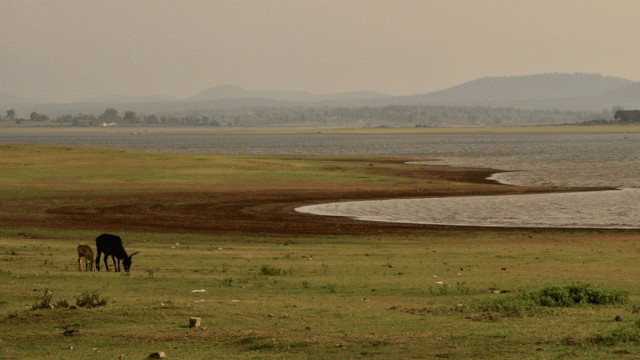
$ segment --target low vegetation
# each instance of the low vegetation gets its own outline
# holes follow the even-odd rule
[[[194,235],[121,233],[134,249],[142,251],[131,273],[79,272],[73,245],[96,235],[90,231],[53,231],[30,229],[4,229],[0,241],[0,280],[4,285],[0,311],[3,358],[85,358],[100,350],[100,356],[142,358],[159,349],[175,358],[274,358],[440,357],[461,358],[558,357],[578,358],[587,355],[613,359],[615,350],[638,354],[640,291],[629,282],[636,270],[636,234],[622,231],[579,231],[509,232],[493,231],[426,233],[421,235],[341,236],[306,238],[274,238]],[[202,317],[202,328],[189,328],[189,317]],[[31,345],[34,338],[40,345],[37,351]]]
[[[426,187],[424,178],[403,177],[403,164],[345,161],[341,158],[273,157],[215,157],[136,153],[118,150],[8,146],[2,148],[3,175],[0,186],[4,201],[0,205],[0,357],[4,359],[99,358],[144,358],[159,350],[169,358],[299,359],[353,358],[548,359],[615,359],[640,356],[640,291],[633,281],[637,276],[638,232],[617,230],[490,229],[427,227],[403,231],[380,231],[341,233],[349,223],[340,220],[332,233],[315,234],[207,232],[183,227],[181,231],[125,231],[127,220],[159,208],[183,222],[186,194],[235,189],[234,197],[252,187],[249,174],[266,175],[262,185],[271,192],[280,186],[302,192],[310,186],[314,192],[337,186],[398,191]],[[119,235],[128,251],[140,251],[129,273],[78,271],[77,244],[95,245],[95,238],[105,231]],[[135,207],[109,203],[117,194],[130,203],[147,191],[154,195],[178,192],[171,203],[140,203]],[[90,224],[110,208],[120,209],[110,229],[97,229]],[[449,186],[445,180],[430,179],[429,189]],[[190,317],[202,318],[202,327],[189,327]],[[40,171],[58,168],[45,178]],[[64,218],[63,227],[49,221]],[[455,189],[473,186],[456,182]],[[107,164],[119,169],[110,173]],[[129,172],[125,164],[138,170]]]
[[[504,296],[497,299],[493,299],[479,306],[478,310],[510,316],[521,316],[549,311],[559,308],[566,308],[575,306],[623,304],[628,300],[629,292],[617,289],[601,289],[589,284],[574,284],[562,286],[550,286],[534,291],[524,291],[516,294]]]
[[[523,109],[500,107],[476,106],[456,106],[414,105],[408,106],[390,105],[388,106],[356,107],[345,107],[325,106],[321,107],[299,106],[286,107],[280,106],[240,106],[229,108],[221,108],[152,113],[145,111],[146,115],[140,115],[130,109],[107,108],[101,113],[78,113],[56,109],[54,113],[63,115],[49,116],[32,111],[28,118],[18,117],[13,109],[7,110],[5,116],[0,116],[0,123],[15,123],[24,126],[44,125],[78,127],[129,126],[133,125],[174,127],[183,126],[214,127],[279,127],[284,126],[307,127],[317,126],[328,127],[398,127],[479,126],[521,126],[578,123],[598,119],[611,119],[618,108],[606,109],[602,112],[549,109]]]

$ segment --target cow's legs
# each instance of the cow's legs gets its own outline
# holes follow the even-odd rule
[[[96,271],[100,271],[100,262],[101,252],[98,252],[97,254],[97,258],[95,259],[95,263]]]
[[[119,272],[120,270],[120,268],[119,263],[120,262],[119,258],[116,264],[116,258],[113,254],[112,256],[112,260],[114,265],[114,271]]]

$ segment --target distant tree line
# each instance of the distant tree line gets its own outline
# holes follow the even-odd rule
[[[67,115],[59,118],[55,121],[62,123],[71,123],[72,126],[102,126],[116,124],[124,124],[133,125],[137,124],[152,125],[199,125],[220,126],[220,124],[204,116],[198,117],[190,115],[178,117],[174,116],[169,116],[143,115],[139,115],[132,111],[126,111],[123,116],[119,115],[117,110],[113,108],[108,108],[103,113],[98,116],[78,114],[77,116]]]
[[[622,125],[635,124],[640,124],[640,110],[625,110],[620,108],[616,110],[614,114],[613,119],[608,119],[600,118],[580,123],[580,125],[614,125],[618,124]]]
[[[64,115],[54,119],[33,111],[28,119],[19,119],[13,109],[9,110],[4,118],[19,123],[23,121],[40,122],[48,121],[65,126],[143,125],[172,126],[285,126],[289,125],[306,126],[348,126],[353,127],[406,126],[424,127],[447,126],[484,126],[507,125],[573,124],[608,123],[615,121],[622,123],[637,123],[637,110],[627,111],[618,106],[601,112],[546,110],[530,110],[510,108],[496,108],[477,106],[468,107],[454,106],[405,106],[393,105],[382,107],[361,107],[357,108],[341,107],[243,107],[190,110],[186,113],[141,115],[128,109],[121,116],[116,108],[107,108],[102,114],[96,115],[90,114]]]
[[[640,110],[618,110],[620,111],[616,111],[613,118],[623,124],[639,124],[640,122]]]

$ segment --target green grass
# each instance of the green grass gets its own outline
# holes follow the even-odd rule
[[[15,225],[10,227],[0,222],[0,359],[66,359],[109,358],[141,359],[156,351],[164,351],[169,359],[429,358],[470,359],[615,359],[640,357],[640,290],[636,285],[638,244],[636,231],[608,230],[427,230],[406,235],[393,234],[298,237],[268,237],[177,233],[173,234],[118,232],[128,252],[138,251],[130,272],[78,272],[76,245],[81,242],[93,246],[99,232],[73,228],[64,230]],[[78,205],[70,194],[95,195],[86,202],[114,192],[131,196],[144,191],[215,191],[253,185],[248,179],[259,174],[282,188],[304,181],[311,191],[322,186],[422,186],[420,182],[390,175],[402,165],[386,164],[385,176],[372,172],[366,164],[325,157],[259,157],[150,154],[117,150],[52,147],[1,146],[0,215],[47,216],[24,209]],[[189,328],[189,317],[202,317],[202,328]],[[40,172],[57,168],[56,174],[48,177]],[[106,169],[106,164],[118,167],[118,171]],[[134,163],[136,172],[126,168]],[[104,175],[108,180],[92,179]]]
[[[221,186],[246,186],[261,187],[282,185],[295,182],[298,187],[312,187],[332,185],[348,186],[352,184],[413,185],[419,182],[374,173],[362,162],[339,161],[340,157],[245,156],[233,155],[172,155],[97,148],[85,148],[53,146],[0,145],[0,167],[4,173],[0,180],[0,189],[2,196],[34,195],[43,190],[54,190],[62,194],[66,191],[86,190],[99,192],[112,191],[141,191],[169,189],[173,191],[195,189],[217,189]],[[399,168],[403,164],[384,164],[389,169]]]
[[[453,233],[402,236],[347,236],[293,239],[165,234],[121,234],[129,251],[139,251],[130,274],[109,272],[89,273],[78,271],[74,244],[88,242],[97,234],[90,232],[23,229],[33,236],[4,233],[0,238],[0,280],[3,294],[0,311],[3,358],[84,358],[97,355],[92,348],[100,350],[99,356],[142,358],[159,349],[173,358],[351,358],[368,357],[395,358],[417,357],[450,358],[543,358],[591,356],[614,359],[613,351],[624,350],[637,355],[640,292],[630,280],[637,271],[635,253],[617,251],[634,245],[635,234],[618,231],[607,232],[607,239],[596,239],[603,233],[595,231],[530,233],[524,232],[504,233],[489,231],[463,236]],[[95,299],[93,304],[74,310],[64,307],[32,307],[43,302],[45,294],[49,304],[80,304],[82,299]],[[535,304],[514,317],[503,305],[517,299]],[[204,329],[188,328],[189,317],[202,317]],[[544,306],[549,299],[566,306]],[[506,290],[510,293],[493,294],[492,289]],[[63,334],[68,328],[75,331],[71,337]],[[32,345],[35,340],[40,345],[36,351]]]

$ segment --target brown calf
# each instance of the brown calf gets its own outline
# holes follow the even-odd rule
[[[96,271],[96,267],[94,263],[94,255],[92,250],[88,245],[84,244],[79,244],[77,249],[78,251],[78,255],[79,271],[82,271],[81,262],[81,260],[84,256],[85,260],[85,271],[89,271],[89,268],[88,263],[91,264],[91,271]]]

